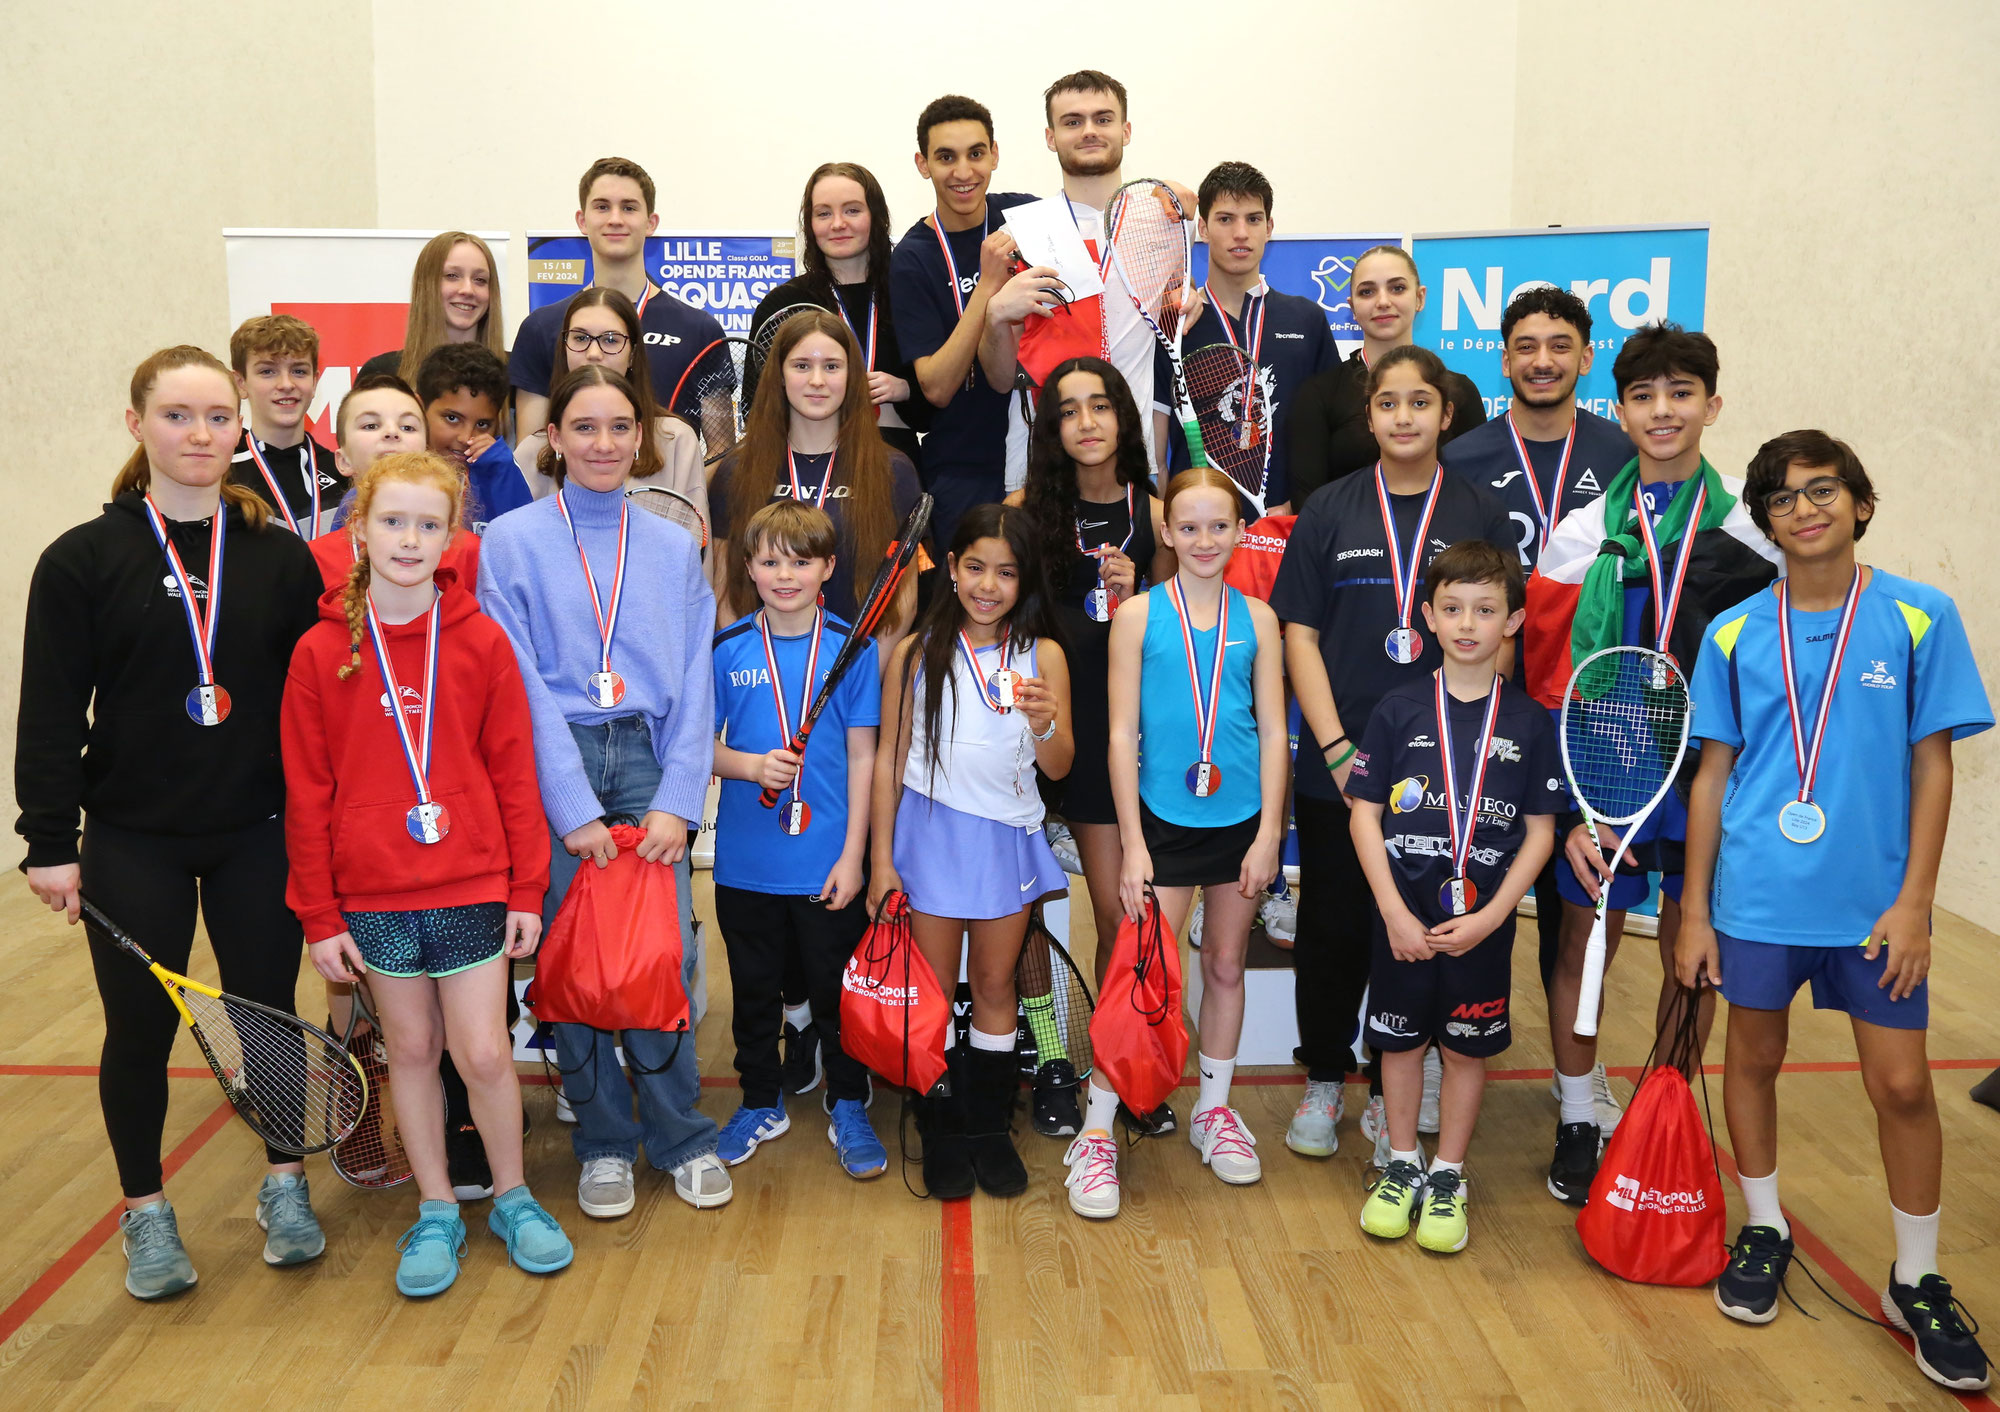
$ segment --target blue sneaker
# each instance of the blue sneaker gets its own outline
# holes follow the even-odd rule
[[[176,1217],[170,1204],[163,1199],[139,1209],[126,1211],[120,1220],[128,1271],[125,1282],[128,1293],[144,1301],[162,1298],[194,1286],[198,1278],[178,1234]]]
[[[445,1291],[456,1279],[465,1250],[466,1231],[456,1202],[422,1201],[417,1222],[396,1242],[402,1256],[395,1279],[399,1292],[410,1297],[428,1297]]]
[[[755,1108],[740,1106],[719,1133],[716,1155],[728,1166],[738,1165],[747,1160],[763,1142],[771,1140],[786,1133],[790,1126],[789,1118],[783,1107]]]
[[[256,1223],[268,1234],[262,1257],[268,1265],[283,1266],[310,1261],[325,1252],[325,1238],[311,1206],[308,1181],[302,1176],[266,1174],[257,1195]]]
[[[861,1100],[845,1099],[833,1103],[828,1134],[830,1142],[836,1147],[842,1167],[851,1176],[858,1179],[873,1178],[887,1169],[887,1153],[867,1118],[865,1103]]]
[[[498,1195],[489,1213],[488,1224],[490,1230],[505,1241],[509,1257],[516,1266],[530,1273],[544,1274],[562,1269],[573,1261],[573,1246],[554,1218],[537,1203],[525,1184]]]

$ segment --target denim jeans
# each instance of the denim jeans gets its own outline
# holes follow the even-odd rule
[[[716,1122],[698,1110],[699,1080],[694,1035],[630,1029],[616,1035],[579,1024],[558,1023],[554,1029],[565,1094],[577,1118],[572,1144],[579,1163],[610,1155],[636,1161],[641,1143],[652,1166],[664,1172],[717,1149]],[[633,716],[596,725],[570,724],[586,773],[607,817],[642,818],[649,808],[661,775],[644,718]],[[580,865],[552,830],[551,885],[542,909],[545,927],[552,921]],[[685,857],[674,866],[684,949],[682,982],[691,986],[696,962],[689,864]],[[632,1068],[629,1086],[615,1051],[621,1040]]]

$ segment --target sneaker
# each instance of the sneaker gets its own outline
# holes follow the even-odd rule
[[[1764,1324],[1776,1317],[1778,1300],[1793,1253],[1793,1242],[1770,1226],[1746,1225],[1741,1228],[1730,1253],[1730,1260],[1714,1286],[1714,1300],[1723,1314],[1746,1323]]]
[[[1065,1181],[1072,1210],[1085,1218],[1106,1219],[1117,1216],[1120,1208],[1120,1187],[1116,1167],[1117,1149],[1115,1140],[1105,1133],[1092,1132],[1077,1137],[1069,1146],[1062,1161],[1069,1171]]]
[[[683,1200],[697,1209],[715,1208],[727,1204],[733,1196],[733,1184],[726,1166],[712,1153],[690,1159],[672,1170],[675,1192]]]
[[[1373,1094],[1370,1098],[1360,1121],[1360,1130],[1364,1139],[1373,1143],[1370,1164],[1377,1172],[1386,1171],[1393,1161],[1384,1098],[1379,1094]],[[1423,1145],[1420,1141],[1417,1146],[1417,1165],[1422,1168],[1424,1161]]]
[[[1297,921],[1297,894],[1289,892],[1281,896],[1267,894],[1260,903],[1258,919],[1263,925],[1267,939],[1279,949],[1288,949],[1295,942]]]
[[[1602,1137],[1607,1139],[1616,1128],[1623,1114],[1622,1105],[1610,1087],[1605,1066],[1600,1062],[1593,1066],[1592,1079],[1595,1115]],[[1549,1090],[1550,1097],[1560,1103],[1559,1079],[1552,1073]]]
[[[1597,1171],[1601,1145],[1600,1129],[1593,1123],[1578,1122],[1559,1125],[1554,1156],[1548,1172],[1547,1188],[1556,1199],[1575,1206],[1585,1205]]]
[[[594,1218],[609,1219],[624,1216],[635,1206],[633,1160],[617,1155],[608,1155],[584,1161],[579,1179],[577,1199],[583,1213]]]
[[[573,1245],[554,1218],[533,1198],[525,1184],[500,1194],[488,1215],[488,1229],[505,1242],[509,1258],[519,1269],[536,1274],[552,1273],[569,1265],[574,1257]]]
[[[160,1299],[194,1286],[198,1278],[179,1236],[173,1207],[163,1198],[137,1210],[127,1210],[120,1218],[123,1250],[129,1264],[124,1286],[132,1296],[144,1300]]]
[[[864,1101],[851,1099],[835,1101],[827,1133],[829,1141],[836,1147],[841,1165],[849,1176],[859,1179],[873,1178],[887,1169],[887,1153],[868,1120]]]
[[[401,1254],[396,1277],[397,1290],[410,1298],[432,1297],[450,1287],[458,1275],[460,1262],[465,1254],[466,1230],[455,1202],[422,1201],[417,1222],[397,1240],[397,1249]]]
[[[1246,1185],[1261,1180],[1261,1164],[1253,1149],[1256,1140],[1243,1124],[1239,1112],[1231,1107],[1217,1106],[1194,1115],[1190,1131],[1190,1142],[1200,1151],[1203,1161],[1221,1181],[1233,1185]]]
[[[1200,950],[1205,908],[1205,896],[1197,891],[1184,931],[1184,939],[1191,950]]]
[[[1372,1182],[1360,1218],[1360,1227],[1366,1233],[1381,1239],[1399,1239],[1407,1234],[1422,1194],[1425,1178],[1419,1167],[1405,1160],[1391,1162]]]
[[[1049,818],[1045,825],[1045,837],[1049,847],[1065,873],[1079,877],[1083,872],[1079,851],[1071,829],[1064,821]]]
[[[1177,1130],[1177,1121],[1169,1104],[1164,1101],[1144,1117],[1134,1113],[1121,1102],[1119,1112],[1121,1119],[1142,1137],[1157,1137],[1171,1134]]]
[[[1422,1091],[1417,1127],[1421,1134],[1435,1135],[1439,1132],[1443,1066],[1441,1052],[1433,1045],[1424,1053]]]
[[[564,1090],[559,1083],[555,1087],[555,1116],[559,1122],[573,1125],[577,1123],[577,1118]]]
[[[1074,1066],[1069,1059],[1055,1059],[1041,1065],[1034,1076],[1032,1120],[1036,1132],[1049,1137],[1073,1137],[1080,1131],[1082,1118],[1077,1094],[1080,1082]]]
[[[1344,1113],[1343,1085],[1336,1081],[1308,1081],[1305,1092],[1285,1136],[1285,1144],[1293,1152],[1312,1157],[1332,1156],[1338,1149],[1337,1125]]]
[[[747,1160],[763,1142],[774,1139],[789,1131],[790,1123],[788,1115],[782,1107],[758,1108],[739,1106],[720,1132],[716,1155],[729,1166],[738,1165]]]
[[[311,1206],[308,1183],[304,1176],[267,1174],[259,1188],[256,1201],[256,1221],[268,1235],[262,1256],[266,1263],[276,1266],[292,1265],[312,1260],[324,1252],[325,1238]]]
[[[449,1177],[456,1197],[462,1202],[485,1199],[493,1196],[492,1175],[482,1140],[474,1124],[466,1123],[446,1130],[446,1153]]]
[[[1466,1184],[1462,1172],[1446,1169],[1428,1173],[1417,1226],[1417,1242],[1422,1248],[1437,1253],[1455,1253],[1464,1249],[1469,1239]]]
[[[1986,1389],[1990,1380],[1990,1363],[1975,1338],[1979,1326],[1953,1295],[1947,1281],[1939,1274],[1925,1274],[1914,1286],[1897,1282],[1893,1267],[1880,1305],[1888,1322],[1914,1339],[1916,1361],[1924,1373],[1939,1385],[1958,1390]]]
[[[797,1094],[809,1093],[818,1087],[823,1077],[819,1034],[815,1022],[801,1029],[786,1021],[782,1030],[784,1051],[782,1063],[782,1082],[784,1091]]]

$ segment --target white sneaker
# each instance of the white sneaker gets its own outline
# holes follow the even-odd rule
[[[1283,896],[1266,894],[1260,904],[1258,916],[1270,941],[1281,949],[1288,947],[1295,941],[1297,922],[1297,893],[1289,891]]]
[[[609,1219],[627,1215],[635,1205],[633,1163],[624,1157],[612,1155],[591,1159],[583,1164],[578,1186],[578,1203],[585,1215],[600,1219]]]
[[[1255,1139],[1244,1126],[1237,1110],[1223,1105],[1194,1114],[1190,1128],[1190,1141],[1201,1152],[1202,1160],[1220,1180],[1232,1185],[1253,1184],[1261,1179],[1261,1164],[1254,1151]]]
[[[1603,1063],[1598,1063],[1593,1068],[1592,1077],[1595,1118],[1603,1138],[1608,1139],[1624,1115],[1622,1106],[1609,1085],[1608,1076]],[[1549,1091],[1551,1098],[1560,1103],[1559,1078],[1552,1073]]]
[[[1386,1170],[1391,1160],[1391,1145],[1384,1099],[1380,1094],[1371,1096],[1360,1121],[1360,1130],[1364,1138],[1372,1142],[1371,1166],[1377,1170]],[[1419,1142],[1417,1167],[1421,1170],[1426,1166],[1421,1142]]]
[[[1343,1085],[1336,1081],[1308,1081],[1305,1092],[1285,1136],[1286,1147],[1302,1155],[1322,1158],[1333,1155],[1338,1150],[1337,1125],[1344,1114]]]
[[[733,1183],[726,1166],[713,1153],[693,1158],[672,1170],[676,1194],[695,1209],[709,1209],[727,1204],[733,1196]]]
[[[574,1125],[577,1121],[574,1111],[570,1104],[562,1087],[558,1083],[555,1087],[555,1116],[559,1122]]]
[[[1184,936],[1188,946],[1194,950],[1200,950],[1204,913],[1204,896],[1197,890],[1185,927]]]
[[[1442,1053],[1434,1046],[1426,1050],[1423,1061],[1423,1087],[1417,1126],[1420,1133],[1436,1135],[1440,1128],[1441,1087],[1443,1075]]]
[[[1104,1133],[1088,1132],[1073,1139],[1062,1160],[1069,1170],[1065,1181],[1072,1210],[1086,1218],[1105,1219],[1117,1216],[1120,1208],[1120,1186],[1116,1168],[1117,1148],[1114,1139]]]
[[[1045,837],[1050,848],[1064,872],[1070,875],[1081,876],[1083,872],[1079,851],[1072,832],[1068,825],[1060,820],[1050,819],[1045,822]]]

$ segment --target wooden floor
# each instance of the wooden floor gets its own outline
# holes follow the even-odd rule
[[[1349,1119],[1336,1158],[1298,1159],[1281,1142],[1300,1084],[1293,1072],[1240,1075],[1237,1097],[1266,1166],[1261,1186],[1223,1188],[1179,1137],[1142,1145],[1124,1160],[1124,1215],[1102,1226],[1072,1216],[1060,1185],[1062,1142],[1022,1134],[1034,1186],[1018,1201],[919,1202],[895,1176],[858,1184],[837,1172],[814,1097],[793,1100],[794,1130],[736,1170],[733,1205],[697,1214],[644,1173],[638,1209],[622,1222],[589,1222],[574,1205],[575,1164],[546,1087],[530,1087],[529,1178],[579,1245],[572,1269],[542,1280],[512,1270],[472,1206],[470,1254],[457,1287],[429,1304],[393,1292],[394,1240],[413,1216],[413,1194],[354,1192],[313,1160],[314,1199],[330,1241],[323,1260],[296,1270],[266,1268],[252,1210],[262,1151],[228,1112],[190,1044],[175,1059],[168,1185],[202,1282],[178,1300],[147,1306],[126,1296],[114,1223],[117,1187],[92,1082],[102,1024],[82,943],[15,886],[0,912],[0,1408],[474,1408],[598,1407],[981,1408],[1915,1408],[1945,1405],[1894,1337],[1841,1315],[1801,1277],[1793,1285],[1817,1323],[1788,1308],[1764,1329],[1724,1320],[1706,1291],[1629,1286],[1591,1265],[1542,1180],[1554,1129],[1539,989],[1529,947],[1516,956],[1517,1043],[1499,1059],[1473,1155],[1473,1244],[1456,1258],[1370,1241],[1355,1226],[1366,1152]],[[1800,1246],[1828,1287],[1868,1309],[1893,1253],[1871,1122],[1844,1023],[1800,1005],[1784,1097],[1783,1186]],[[1962,1299],[2000,1335],[2000,1114],[1970,1103],[1965,1090],[2000,1060],[2000,969],[1992,935],[1941,916],[1932,1045],[1947,1140],[1943,1261]],[[1613,978],[1605,1054],[1615,1066],[1641,1062],[1656,973],[1649,943],[1636,938]],[[725,1119],[737,1097],[728,1061],[726,969],[711,957],[712,1004],[699,1035],[709,1112]],[[885,1099],[873,1115],[894,1153],[895,1103]]]

